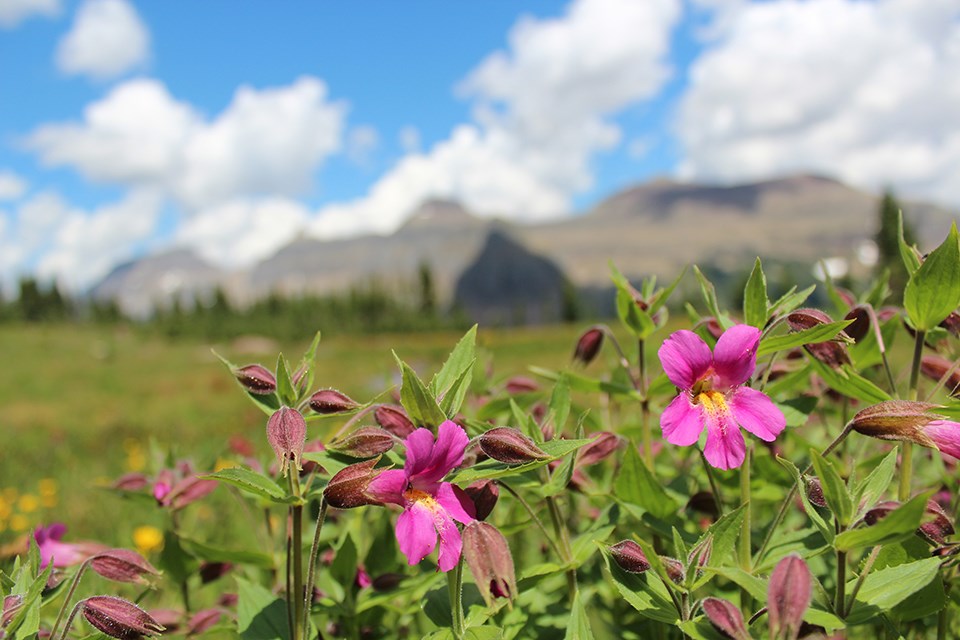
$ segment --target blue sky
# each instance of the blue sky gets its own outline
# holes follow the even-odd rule
[[[619,189],[657,176],[731,184],[799,172],[827,174],[869,191],[891,186],[901,194],[960,207],[960,5],[956,0],[622,0],[516,1],[364,0],[328,2],[66,0],[0,0],[0,286],[8,290],[19,274],[34,273],[81,292],[118,264],[148,252],[186,246],[223,267],[245,269],[300,234],[330,238],[359,233],[390,233],[427,197],[457,198],[478,215],[533,221],[578,214]]]

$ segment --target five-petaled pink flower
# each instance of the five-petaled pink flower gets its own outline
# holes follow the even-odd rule
[[[663,344],[658,353],[666,375],[682,391],[664,411],[661,417],[661,428],[667,441],[676,445],[687,446],[696,443],[705,425],[708,431],[704,453],[708,462],[717,469],[739,468],[745,457],[745,442],[737,424],[764,441],[772,442],[785,426],[785,416],[765,394],[744,385],[755,370],[760,331],[750,325],[735,325],[721,335],[712,354],[708,345],[693,332],[686,330],[675,331]]]
[[[397,504],[405,508],[396,523],[396,535],[400,549],[407,557],[410,565],[415,565],[432,552],[440,538],[438,565],[443,573],[455,567],[461,555],[462,538],[454,520],[466,524],[474,519],[474,505],[462,490],[447,482],[441,482],[442,478],[461,463],[469,440],[463,428],[448,419],[438,427],[436,440],[427,428],[416,429],[405,439],[406,457],[404,468],[384,471],[371,481],[366,491],[369,496],[379,501]]]

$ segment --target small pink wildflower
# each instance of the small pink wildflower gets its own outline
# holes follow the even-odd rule
[[[68,528],[62,523],[54,523],[48,526],[41,526],[35,529],[33,536],[39,550],[41,561],[40,568],[45,568],[52,562],[54,567],[61,568],[79,564],[96,554],[106,550],[107,546],[92,542],[82,542],[70,543],[61,541]]]
[[[717,469],[739,468],[745,457],[745,443],[739,427],[770,443],[785,427],[785,417],[766,394],[745,386],[756,366],[756,354],[761,332],[750,325],[736,325],[724,332],[718,339],[714,353],[696,333],[686,330],[675,331],[663,344],[658,353],[666,376],[682,391],[664,411],[661,417],[661,426],[665,439],[672,444],[686,446],[696,443],[703,429],[707,427],[707,438],[704,453],[708,462]]]
[[[405,439],[406,453],[404,468],[384,471],[371,481],[365,491],[369,496],[381,502],[398,504],[405,509],[398,519],[395,530],[400,550],[408,559],[409,565],[415,565],[432,552],[440,539],[438,565],[440,570],[446,572],[455,567],[461,555],[462,538],[454,520],[465,524],[474,520],[474,506],[464,492],[450,483],[440,480],[461,463],[469,440],[463,428],[448,419],[438,427],[436,440],[428,429],[418,428]]]

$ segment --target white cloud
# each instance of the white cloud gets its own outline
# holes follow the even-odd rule
[[[851,183],[874,189],[891,185],[906,194],[960,203],[960,84],[960,7],[954,0],[882,0],[873,4],[846,0],[779,1],[741,6],[727,15],[714,43],[690,69],[690,86],[680,105],[677,129],[685,156],[679,170],[683,177],[729,181],[764,178],[788,172],[813,171],[835,175]]]
[[[58,15],[61,9],[60,0],[0,0],[0,28],[12,28],[16,27],[25,20],[36,15],[51,17]]]
[[[240,199],[223,203],[201,211],[186,221],[177,231],[176,242],[194,249],[203,257],[219,265],[230,267],[245,267],[265,258],[290,241],[303,229],[308,216],[308,210],[300,203],[282,198],[265,198],[261,199]]]
[[[398,137],[401,147],[406,154],[411,154],[420,153],[422,144],[420,131],[417,127],[410,125],[406,125],[400,131]]]
[[[106,79],[119,76],[145,63],[149,56],[150,40],[149,32],[133,7],[124,0],[86,0],[78,9],[72,28],[59,43],[56,60],[61,71],[68,74],[88,75],[96,79]]]
[[[372,155],[379,146],[380,140],[379,134],[375,128],[368,125],[363,125],[352,128],[349,132],[347,137],[346,152],[348,158],[355,164],[362,167],[366,167],[370,165],[372,159]]]
[[[28,188],[28,183],[20,176],[10,171],[0,171],[0,201],[19,199],[25,194]]]
[[[680,14],[679,0],[575,0],[564,15],[555,19],[523,19],[511,30],[509,50],[495,52],[482,61],[462,82],[460,93],[475,100],[474,123],[456,127],[450,138],[434,146],[427,154],[414,153],[402,159],[360,200],[323,209],[313,228],[316,233],[332,235],[370,230],[385,232],[395,228],[411,210],[427,197],[456,198],[478,213],[531,220],[568,213],[571,196],[592,186],[593,174],[590,163],[595,154],[619,144],[622,132],[608,117],[657,93],[671,73],[667,61],[671,31]]]

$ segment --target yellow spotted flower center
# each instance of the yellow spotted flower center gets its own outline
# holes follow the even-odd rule
[[[403,492],[403,496],[409,503],[418,503],[432,511],[436,512],[439,508],[439,505],[434,497],[428,493],[417,489],[410,488]]]

